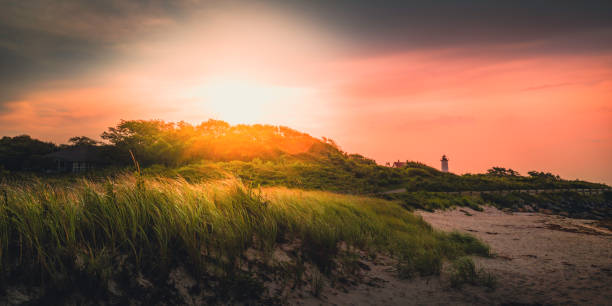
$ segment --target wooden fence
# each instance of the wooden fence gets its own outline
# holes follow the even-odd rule
[[[561,188],[559,189],[527,189],[505,190],[499,190],[477,191],[460,191],[438,192],[440,193],[462,195],[469,195],[492,194],[498,194],[503,195],[511,193],[523,193],[532,194],[547,193],[568,192],[568,191],[591,195],[589,194],[600,194],[606,191],[612,191],[612,189],[591,189],[569,188]],[[383,194],[391,194],[407,192],[406,188],[400,188],[383,192]]]

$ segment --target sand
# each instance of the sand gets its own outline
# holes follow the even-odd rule
[[[417,212],[437,229],[447,231],[456,230],[470,233],[489,244],[495,256],[491,258],[474,257],[476,264],[498,277],[498,288],[494,291],[468,285],[460,289],[451,289],[448,278],[448,272],[443,272],[441,276],[417,277],[410,280],[400,280],[395,277],[392,259],[382,257],[374,261],[364,259],[364,263],[371,269],[363,271],[358,284],[340,289],[326,288],[319,298],[304,296],[289,299],[289,304],[306,305],[516,305],[558,304],[577,305],[612,305],[612,231],[597,226],[592,220],[569,219],[561,216],[533,213],[507,213],[488,206],[482,213],[465,208],[439,212]]]

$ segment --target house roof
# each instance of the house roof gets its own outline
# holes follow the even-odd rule
[[[95,147],[87,146],[81,146],[77,147],[58,151],[45,155],[48,157],[68,161],[91,162],[98,162],[101,160],[99,151]]]
[[[398,162],[394,162],[393,165],[393,167],[404,167],[406,164],[406,162],[396,161]]]

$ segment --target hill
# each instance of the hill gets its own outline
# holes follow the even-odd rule
[[[609,186],[581,181],[565,180],[556,175],[533,171],[524,176],[511,169],[495,167],[482,174],[457,175],[443,172],[421,163],[408,161],[403,168],[384,167],[361,155],[343,152],[332,140],[315,138],[289,128],[266,125],[230,125],[221,121],[210,120],[199,125],[138,120],[122,121],[102,134],[103,143],[83,136],[73,137],[66,146],[36,140],[26,135],[0,138],[0,292],[0,303],[16,303],[15,296],[28,303],[85,304],[96,301],[113,304],[165,303],[170,304],[286,303],[287,299],[309,295],[318,296],[326,286],[342,290],[363,282],[362,272],[381,262],[398,278],[444,274],[443,264],[450,261],[455,269],[450,276],[458,287],[463,282],[495,288],[495,278],[484,271],[477,271],[467,255],[489,256],[489,247],[468,234],[438,232],[411,211],[417,209],[445,209],[455,206],[468,206],[480,211],[484,204],[517,211],[528,209],[601,220],[603,224],[612,220],[612,193],[584,194],[569,191],[533,195],[516,193],[464,195],[446,192],[458,191],[579,188],[597,189]],[[57,158],[76,155],[61,152],[96,153],[87,158],[93,163],[72,169],[74,173],[61,172]],[[402,187],[406,192],[388,194],[383,192]]]

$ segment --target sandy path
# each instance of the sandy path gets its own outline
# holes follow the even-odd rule
[[[493,293],[484,288],[467,286],[460,290],[450,289],[447,274],[437,277],[416,278],[411,280],[398,280],[395,276],[392,262],[381,259],[376,262],[366,262],[371,269],[362,275],[362,284],[343,290],[325,288],[321,298],[305,297],[289,300],[289,304],[319,305],[505,305],[567,304],[572,305],[612,305],[612,232],[593,226],[592,221],[569,219],[563,217],[529,213],[507,213],[488,207],[483,213],[464,208],[443,212],[418,212],[436,228],[445,231],[457,230],[470,233],[487,242],[492,248],[495,258],[474,258],[477,264],[497,276],[499,286]]]

